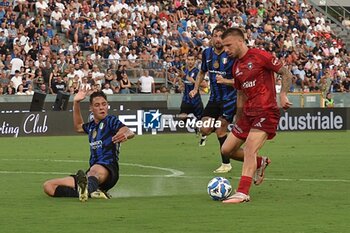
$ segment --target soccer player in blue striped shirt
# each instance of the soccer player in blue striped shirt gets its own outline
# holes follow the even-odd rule
[[[87,172],[80,170],[75,174],[67,177],[49,180],[44,183],[44,190],[49,196],[56,197],[79,197],[79,201],[87,201],[88,197],[109,198],[107,191],[115,186],[119,178],[119,167],[118,163],[120,150],[120,143],[124,142],[134,137],[134,133],[127,127],[114,115],[108,115],[108,104],[106,95],[101,91],[93,92],[90,96],[90,110],[93,114],[93,121],[86,123],[83,122],[80,107],[80,102],[85,99],[88,93],[87,89],[81,89],[74,98],[73,113],[73,119],[75,131],[88,134],[90,149],[90,166]]]
[[[218,25],[213,29],[211,42],[212,46],[203,51],[201,69],[197,78],[194,89],[189,93],[192,98],[197,95],[199,86],[203,80],[206,73],[208,73],[210,84],[210,95],[209,100],[204,110],[202,120],[203,122],[211,119],[219,120],[222,126],[217,128],[213,127],[202,127],[201,131],[203,135],[209,135],[215,131],[221,148],[227,137],[227,128],[230,123],[232,123],[236,110],[236,90],[233,86],[234,82],[232,78],[232,67],[234,63],[234,60],[230,58],[224,50],[221,37],[225,30],[225,27]],[[228,173],[232,168],[230,162],[230,158],[221,153],[222,165],[213,172],[218,173]]]
[[[193,114],[196,118],[199,121],[202,117],[203,109],[203,105],[201,97],[199,93],[197,93],[197,95],[192,98],[189,95],[190,91],[192,91],[195,85],[195,84],[199,70],[195,65],[195,59],[194,55],[190,53],[187,57],[186,65],[187,63],[187,65],[182,72],[182,77],[180,81],[184,89],[183,92],[183,96],[181,105],[180,110],[179,118],[184,119],[185,119],[189,118],[189,114]]]

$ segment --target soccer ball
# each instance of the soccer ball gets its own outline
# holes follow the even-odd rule
[[[230,183],[226,178],[222,177],[216,177],[209,181],[207,188],[207,191],[210,197],[214,200],[223,200],[227,198],[231,193],[232,189],[232,187]]]

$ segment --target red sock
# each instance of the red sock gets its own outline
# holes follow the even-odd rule
[[[238,192],[244,193],[244,194],[248,195],[249,191],[252,181],[252,177],[245,176],[241,176],[241,177],[237,191]]]
[[[261,167],[262,159],[262,157],[261,156],[257,156],[257,169]]]

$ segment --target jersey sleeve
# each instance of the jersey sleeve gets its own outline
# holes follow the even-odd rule
[[[111,129],[115,131],[115,132],[119,131],[119,129],[125,126],[118,118],[119,117],[114,116],[110,116],[108,120],[108,124],[110,128]]]
[[[192,75],[192,77],[195,81],[197,79],[199,71],[197,68],[195,68]]]
[[[85,122],[82,126],[83,129],[86,134],[90,133],[89,132],[89,126],[90,122],[86,123]]]
[[[236,65],[235,63],[232,67],[232,77],[234,81],[234,88],[238,90],[241,90],[241,84],[239,80],[238,79],[237,77],[236,79],[235,72],[236,74],[235,68],[236,70]]]
[[[202,52],[202,58],[201,67],[201,71],[206,72],[208,71],[207,62],[206,63],[208,51],[209,48],[208,48],[206,49]]]
[[[271,54],[265,51],[261,50],[259,54],[260,54],[261,62],[262,62],[262,66],[269,70],[271,70],[277,73],[283,65],[281,61],[277,58],[275,57]]]

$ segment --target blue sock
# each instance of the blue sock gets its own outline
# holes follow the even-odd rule
[[[56,187],[55,192],[53,196],[56,197],[78,197],[78,193],[76,189],[70,187],[64,186],[57,186],[57,189]]]
[[[98,189],[99,185],[98,180],[95,176],[89,176],[88,179],[88,193],[90,194]]]

